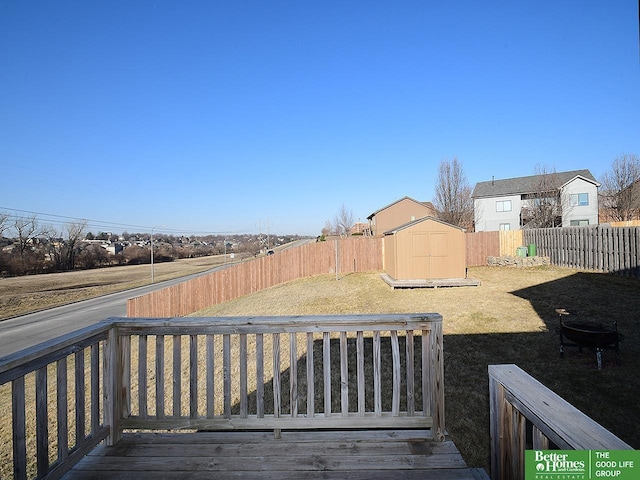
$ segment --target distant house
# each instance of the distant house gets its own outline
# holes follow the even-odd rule
[[[600,222],[635,222],[640,221],[640,180],[636,180],[628,186],[617,192],[600,192]]]
[[[562,227],[598,224],[598,189],[599,185],[589,170],[580,170],[481,182],[477,183],[472,194],[474,202],[475,231],[515,230],[531,226],[532,216],[542,199],[555,201],[556,218],[554,225]]]
[[[365,234],[370,235],[381,235],[401,225],[426,217],[437,217],[437,212],[434,206],[429,202],[420,202],[406,196],[376,211],[367,217],[369,221],[368,227]]]
[[[357,222],[351,227],[350,231],[350,235],[362,235],[366,233],[364,232],[367,232],[369,225],[368,223],[361,222]]]

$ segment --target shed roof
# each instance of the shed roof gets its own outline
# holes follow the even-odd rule
[[[408,222],[384,233],[384,235],[391,235],[396,233],[401,230],[408,228],[416,224],[426,221],[433,221],[444,225],[453,228],[466,232],[466,229],[443,221],[435,217],[428,216]]]
[[[409,200],[415,203],[426,207],[431,209],[435,212],[435,208],[431,202],[420,202],[408,196],[405,196],[377,210],[368,216],[367,219],[371,220],[372,218],[380,212],[404,200]]]
[[[472,198],[489,197],[495,197],[511,195],[536,193],[537,188],[540,184],[540,178],[544,175],[534,175],[507,179],[486,181],[477,183],[472,194]],[[556,188],[560,188],[577,177],[581,178],[600,186],[588,169],[550,173],[553,182]]]

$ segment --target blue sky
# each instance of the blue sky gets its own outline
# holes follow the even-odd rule
[[[343,205],[359,219],[406,195],[421,201],[432,201],[439,162],[458,157],[470,183],[535,174],[536,164],[560,171],[588,168],[598,179],[621,153],[640,153],[640,58],[638,36],[638,5],[635,0],[493,1],[134,1],[0,1],[0,207],[88,220],[95,231],[103,221],[115,231],[143,231],[143,227],[166,225],[162,230],[184,233],[256,232],[268,224],[271,232],[316,235]]]

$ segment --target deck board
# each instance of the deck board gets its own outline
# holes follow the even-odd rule
[[[483,471],[468,468],[452,441],[432,442],[429,431],[401,430],[378,430],[370,431],[283,431],[280,439],[275,439],[272,432],[204,432],[179,434],[165,433],[126,433],[119,443],[112,447],[100,446],[88,455],[65,476],[66,480],[107,478],[145,480],[197,478],[296,479],[318,478],[331,479],[351,479],[355,480],[393,478],[458,480],[487,478]]]
[[[480,281],[476,279],[466,278],[449,278],[427,279],[395,279],[385,273],[379,276],[390,286],[395,289],[402,288],[435,288],[452,287],[475,286],[481,285]]]

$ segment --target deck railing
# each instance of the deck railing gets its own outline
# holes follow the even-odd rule
[[[489,365],[490,422],[491,446],[491,478],[497,480],[524,479],[524,458],[526,449],[546,450],[552,447],[567,450],[619,450],[633,448],[515,365]]]
[[[281,429],[358,428],[431,428],[434,440],[444,440],[444,412],[442,318],[439,314],[377,315],[296,317],[182,318],[170,319],[115,318],[11,356],[0,362],[0,385],[10,382],[12,387],[13,478],[59,478],[100,441],[116,444],[125,430],[183,429],[200,430],[240,429],[272,429],[278,434]],[[27,440],[35,433],[35,446]],[[51,404],[55,405],[56,415],[50,414]],[[34,399],[26,392],[35,389]],[[30,414],[33,402],[35,415]]]

